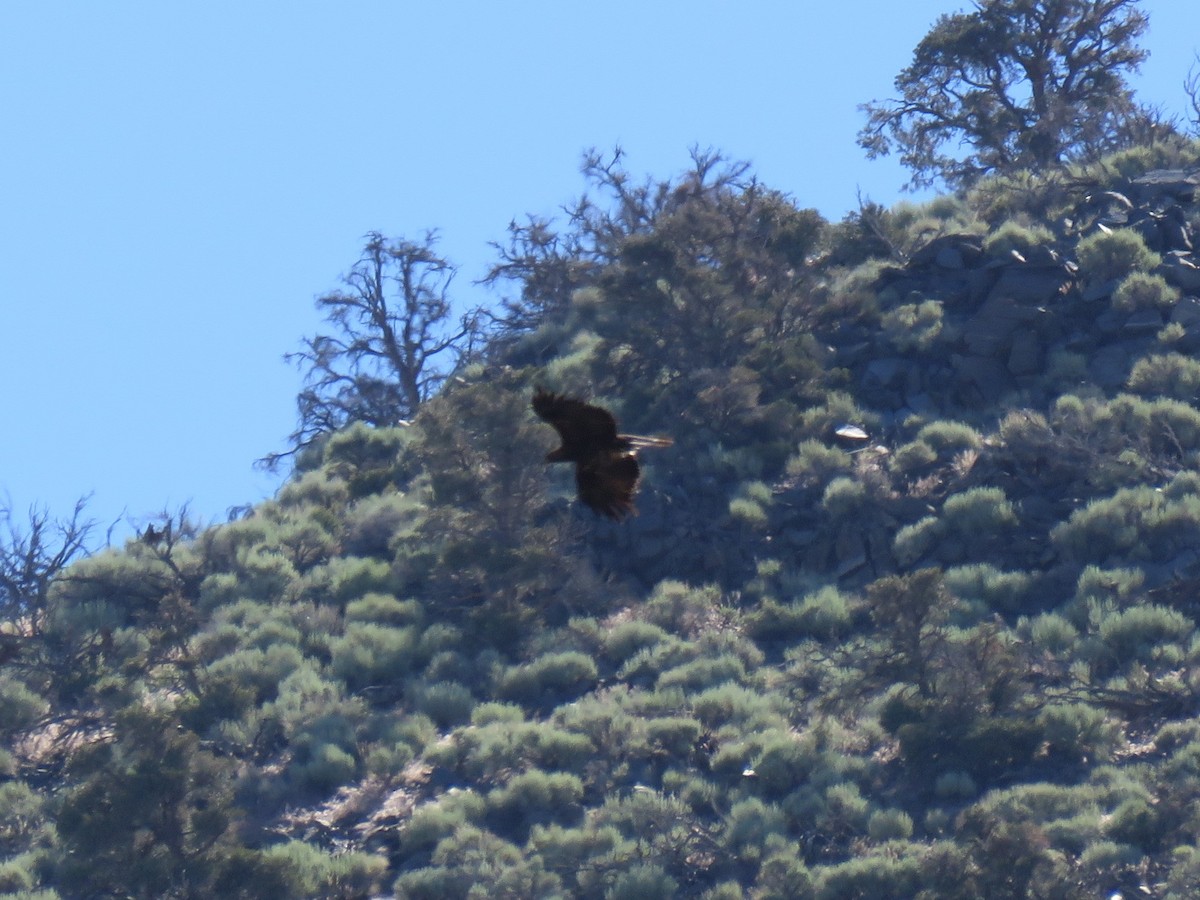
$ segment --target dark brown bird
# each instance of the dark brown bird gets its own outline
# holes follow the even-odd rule
[[[546,462],[570,462],[576,465],[576,481],[579,499],[598,513],[616,520],[637,512],[633,502],[640,471],[635,453],[644,448],[672,446],[673,440],[666,438],[619,434],[614,416],[605,409],[536,387],[532,402],[534,412],[558,431],[562,445],[547,455]]]

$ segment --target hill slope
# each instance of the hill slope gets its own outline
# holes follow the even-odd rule
[[[32,896],[423,897],[1072,897],[1138,891],[1185,898],[1199,890],[1200,726],[1196,725],[1200,511],[1200,263],[1191,252],[1200,152],[1189,146],[1128,152],[1072,179],[996,178],[963,197],[857,213],[834,225],[715,160],[668,184],[599,180],[614,202],[582,206],[555,234],[515,227],[500,268],[518,291],[485,353],[398,430],[353,426],[308,448],[279,496],[229,524],[203,530],[168,516],[141,539],[63,568],[48,525],[33,544],[14,535],[6,559],[0,811],[0,890]],[[621,526],[597,519],[574,503],[569,473],[540,463],[554,438],[527,408],[534,380],[613,405],[627,431],[671,433],[676,446],[648,458],[639,517]]]

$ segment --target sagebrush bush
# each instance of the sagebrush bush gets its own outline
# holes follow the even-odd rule
[[[891,471],[897,475],[912,478],[924,472],[938,461],[938,453],[929,443],[918,439],[906,443],[896,448],[890,457],[888,464]]]
[[[741,659],[731,655],[723,655],[716,657],[703,657],[688,662],[664,672],[658,677],[656,687],[661,690],[665,689],[680,688],[686,693],[692,693],[710,687],[728,682],[742,682],[746,676],[746,668]]]
[[[468,722],[475,704],[475,700],[471,692],[465,685],[456,682],[440,681],[429,684],[416,686],[412,692],[412,700],[415,708],[426,715],[443,728]]]
[[[936,300],[927,299],[917,303],[902,304],[889,310],[882,315],[880,324],[883,340],[899,353],[927,352],[932,349],[943,332],[944,322],[943,304]]]
[[[348,623],[343,635],[331,642],[331,669],[334,674],[345,681],[350,690],[357,691],[369,686],[400,682],[416,665],[417,630],[412,627],[395,627],[368,621]]]
[[[821,500],[821,505],[834,522],[850,520],[865,507],[868,501],[867,487],[861,481],[848,477],[835,477],[826,487]]]
[[[1028,625],[1030,639],[1036,648],[1054,654],[1065,654],[1071,650],[1079,636],[1078,630],[1068,619],[1057,613],[1044,613],[1031,620]]]
[[[293,759],[288,771],[290,777],[305,788],[326,792],[352,780],[357,768],[356,760],[351,753],[334,743],[322,742],[302,742],[297,745],[300,750]]]
[[[800,443],[794,455],[788,459],[785,469],[788,475],[806,485],[816,485],[826,483],[836,475],[842,474],[850,470],[852,462],[850,454],[839,448],[829,446],[818,440],[809,439]]]
[[[911,566],[931,551],[943,532],[941,523],[934,516],[927,516],[908,526],[901,528],[896,534],[893,540],[893,553],[900,564],[907,566]]]
[[[1164,643],[1186,641],[1194,631],[1194,623],[1179,611],[1153,604],[1146,604],[1114,612],[1104,617],[1099,624],[1098,636],[1116,660],[1123,664],[1138,660],[1147,661],[1155,648]]]
[[[1116,281],[1136,272],[1149,272],[1159,264],[1159,257],[1145,243],[1141,236],[1131,229],[1117,229],[1110,232],[1097,232],[1079,241],[1076,251],[1082,277],[1086,283],[1093,285]]]
[[[668,633],[660,626],[643,620],[633,619],[618,624],[606,632],[604,639],[606,653],[614,663],[622,663],[638,652],[656,645],[668,638]]]
[[[678,882],[665,871],[663,867],[654,863],[638,863],[627,868],[614,879],[612,885],[605,894],[606,900],[650,900],[650,898],[667,898],[674,897],[678,888]]]
[[[744,497],[733,498],[729,503],[728,510],[731,518],[751,527],[763,527],[768,523],[768,516],[766,511],[760,503]]]
[[[1131,312],[1147,309],[1167,310],[1179,301],[1180,291],[1171,285],[1160,275],[1142,271],[1136,271],[1123,278],[1114,291],[1111,301],[1114,309],[1123,312]]]
[[[285,873],[292,896],[366,896],[378,890],[379,882],[387,868],[387,861],[381,857],[370,853],[353,852],[327,853],[305,841],[292,840],[262,850],[264,859],[268,864],[277,863],[277,870]]]
[[[701,724],[694,719],[682,716],[654,717],[644,721],[644,725],[647,743],[656,752],[663,752],[674,755],[685,755],[691,752],[701,734]]]
[[[727,683],[704,691],[692,698],[693,712],[702,723],[711,728],[737,723],[747,727],[752,727],[776,723],[779,717],[772,700],[760,692],[738,685]]]
[[[1191,401],[1200,396],[1200,361],[1179,353],[1154,354],[1140,359],[1132,367],[1127,383],[1130,390],[1143,395],[1162,395],[1181,401]]]
[[[546,654],[529,663],[508,668],[501,674],[496,689],[497,695],[502,699],[532,702],[547,698],[562,699],[582,693],[594,684],[599,674],[595,661],[587,654],[577,651],[565,651],[560,653]]]
[[[1122,736],[1119,727],[1109,720],[1102,709],[1080,703],[1050,705],[1041,710],[1038,719],[1050,752],[1058,754],[1075,762],[1091,759],[1108,760],[1115,751]]]
[[[1048,228],[1040,225],[1026,225],[1010,220],[1004,222],[986,236],[983,243],[984,251],[994,260],[1009,261],[1014,250],[1024,256],[1036,247],[1051,246],[1054,242],[1054,236]]]
[[[761,857],[768,838],[774,835],[785,835],[787,831],[787,819],[782,810],[755,797],[739,800],[733,804],[723,821],[722,842],[727,851],[735,857],[744,861],[756,861]]]
[[[914,824],[912,818],[902,810],[894,809],[881,809],[872,813],[868,819],[867,828],[868,835],[873,841],[880,842],[904,840],[911,838],[914,828]]]
[[[573,824],[579,820],[582,810],[580,804],[583,794],[583,783],[579,777],[571,773],[534,770],[513,776],[506,784],[489,792],[486,798],[488,808],[487,817],[499,834],[516,836],[523,840],[527,836],[528,828],[535,823]]]
[[[983,445],[982,435],[976,429],[966,423],[947,419],[941,419],[924,425],[918,432],[915,439],[931,447],[942,457],[964,450],[977,449]]]
[[[49,703],[23,683],[5,674],[0,674],[0,734],[5,734],[24,729],[30,726],[47,711]]]
[[[976,604],[984,610],[991,612],[1010,613],[1020,609],[1030,590],[1033,580],[1028,573],[1016,571],[1004,572],[987,563],[980,563],[946,569],[944,580],[945,585],[956,598],[970,604]]]
[[[993,487],[976,487],[950,496],[946,499],[941,512],[941,519],[946,530],[961,535],[974,536],[1003,533],[1016,526],[1018,519],[1014,508],[1002,489]]]

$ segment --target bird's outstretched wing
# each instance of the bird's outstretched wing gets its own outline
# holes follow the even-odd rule
[[[617,424],[615,418],[607,410],[575,399],[552,393],[538,387],[533,397],[532,404],[535,414],[553,426],[560,436],[565,449],[575,455],[576,450],[610,448],[617,440]]]
[[[576,468],[576,480],[580,500],[598,513],[619,521],[629,515],[637,515],[633,500],[639,476],[639,464],[633,455],[616,453],[603,455],[588,463],[579,463]]]

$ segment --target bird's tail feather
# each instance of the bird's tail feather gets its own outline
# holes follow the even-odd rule
[[[663,448],[672,446],[674,442],[672,438],[634,435],[630,434],[619,434],[619,438],[629,443],[631,449],[639,450],[649,448]]]

